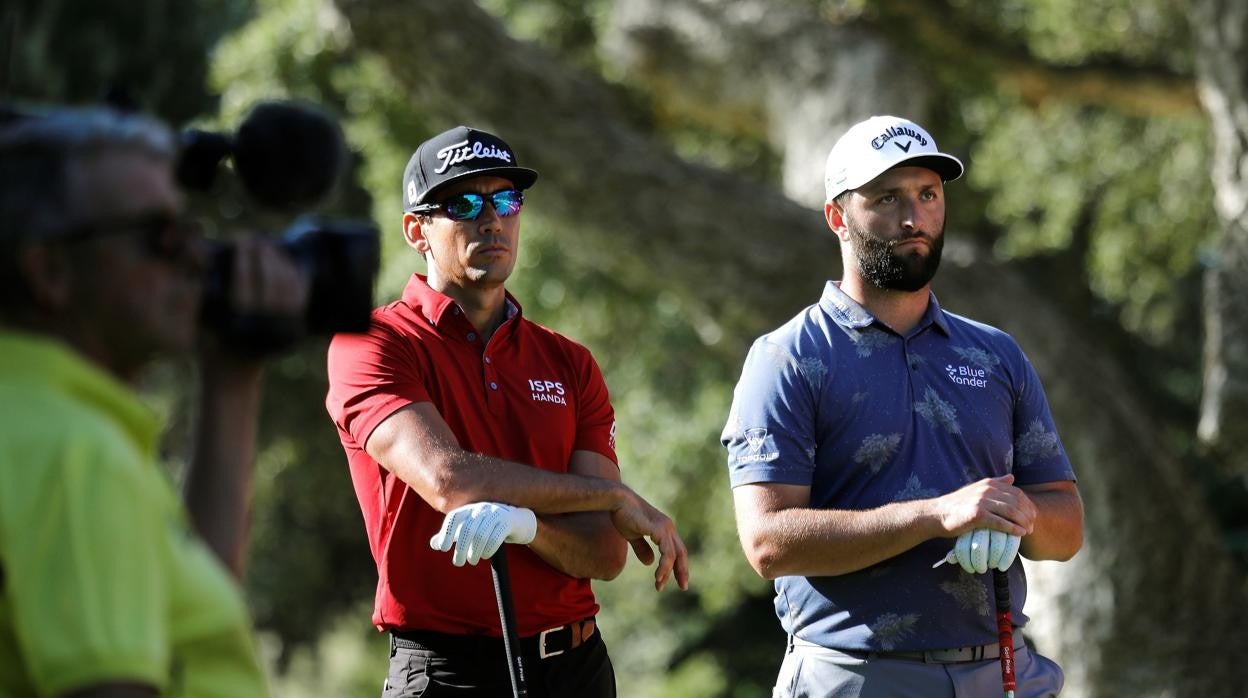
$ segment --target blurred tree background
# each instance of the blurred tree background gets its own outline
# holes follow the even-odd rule
[[[469,123],[500,132],[542,176],[526,207],[522,255],[512,288],[531,317],[589,345],[604,368],[618,414],[624,479],[675,517],[692,551],[692,591],[654,594],[647,570],[634,561],[618,580],[596,586],[623,696],[767,696],[784,648],[766,582],[756,577],[739,552],[719,435],[748,343],[816,299],[824,280],[839,276],[839,253],[822,220],[822,165],[830,145],[851,123],[877,112],[916,117],[968,165],[967,178],[950,186],[949,243],[935,290],[949,309],[1001,326],[1018,338],[1043,377],[1087,504],[1087,545],[1070,564],[1030,564],[1029,639],[1067,669],[1067,695],[1231,696],[1248,622],[1248,450],[1248,156],[1248,8],[1229,0],[620,0],[483,0],[471,2],[352,0],[102,0],[91,4],[19,0],[0,9],[0,90],[26,102],[90,101],[116,83],[173,124],[231,128],[258,101],[293,97],[318,103],[340,118],[353,152],[351,176],[325,210],[375,218],[386,242],[377,302],[392,299],[421,263],[398,237],[399,180],[414,145],[452,124]],[[386,644],[368,623],[375,577],[340,446],[324,411],[324,341],[276,363],[268,375],[247,587],[277,691],[282,696],[376,696],[384,675]],[[226,183],[203,201],[224,224],[280,225]],[[152,376],[152,403],[185,424],[183,367],[169,366]]]

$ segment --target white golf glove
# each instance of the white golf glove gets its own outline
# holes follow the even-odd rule
[[[440,531],[430,539],[430,547],[445,553],[454,548],[452,561],[455,566],[461,566],[466,562],[475,565],[478,561],[492,557],[504,542],[526,544],[531,543],[536,534],[536,516],[531,510],[494,502],[478,502],[459,507],[447,513]]]
[[[989,569],[1008,570],[1015,560],[1021,541],[1021,537],[990,529],[977,529],[958,536],[953,550],[935,566],[946,562],[957,563],[968,573],[977,574],[986,573]]]

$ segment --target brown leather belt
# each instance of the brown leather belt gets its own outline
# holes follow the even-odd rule
[[[439,653],[470,653],[497,649],[501,651],[502,639],[497,637],[460,635],[421,630],[404,630],[392,629],[390,633],[392,649],[398,648]],[[544,659],[557,656],[582,646],[596,634],[596,622],[594,616],[544,630],[537,634],[519,639],[522,653]]]

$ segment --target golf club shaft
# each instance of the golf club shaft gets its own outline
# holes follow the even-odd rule
[[[515,614],[504,545],[490,559],[491,570],[494,584],[496,599],[500,615],[500,620],[513,696],[517,698],[526,698],[528,694],[515,618]]]
[[[1007,572],[993,569],[993,580],[998,630],[999,653],[1002,677],[1002,684],[1005,698],[1014,698],[1016,686],[1014,658],[1013,651],[1013,634],[1010,593],[1008,576]]]

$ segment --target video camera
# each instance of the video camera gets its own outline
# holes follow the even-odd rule
[[[230,305],[228,292],[233,274],[234,246],[219,242],[205,281],[201,320],[237,350],[252,353],[268,353],[291,347],[303,334],[328,335],[339,332],[362,332],[368,329],[373,303],[373,286],[380,266],[380,236],[372,221],[303,215],[280,233],[279,246],[300,266],[310,282],[309,299],[301,318],[278,318],[240,313]],[[244,189],[259,203],[273,210],[296,211],[312,207],[335,185],[346,158],[346,149],[337,123],[313,108],[289,102],[266,102],[255,106],[233,134],[187,129],[180,134],[181,147],[176,170],[177,182],[186,190],[209,191],[224,160],[229,158]]]

